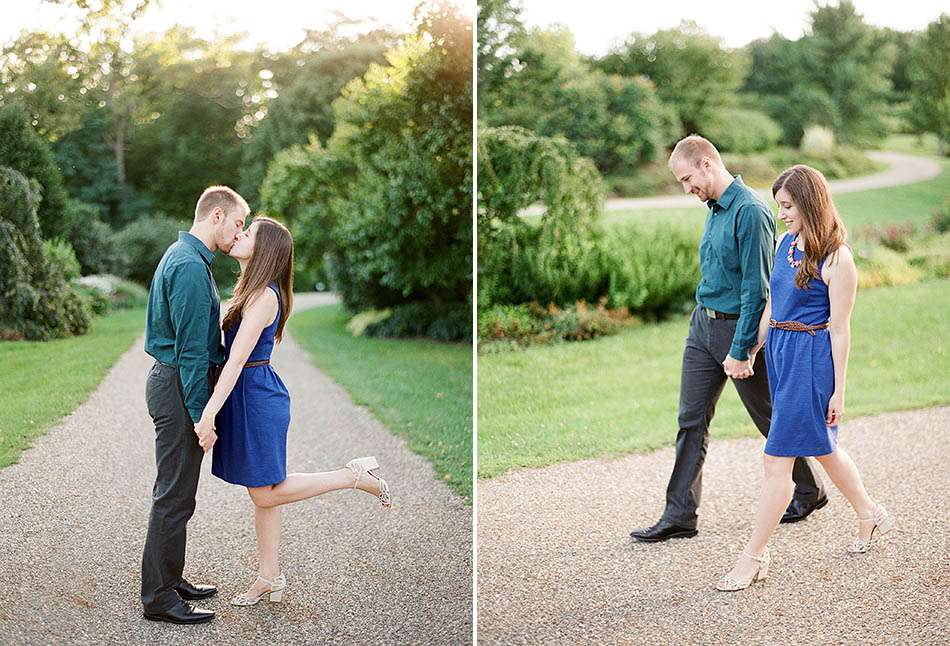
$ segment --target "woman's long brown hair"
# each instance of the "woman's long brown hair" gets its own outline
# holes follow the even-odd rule
[[[795,281],[797,287],[805,289],[812,278],[821,279],[819,268],[822,259],[833,256],[841,246],[846,243],[847,232],[832,199],[828,182],[820,171],[806,165],[795,165],[783,171],[772,185],[773,199],[779,190],[783,188],[787,191],[802,217],[802,226],[798,235],[803,239],[805,256],[796,274]]]
[[[275,335],[277,342],[281,340],[285,323],[291,312],[293,299],[293,273],[294,259],[292,235],[284,225],[274,219],[264,216],[257,216],[252,224],[257,224],[254,245],[254,250],[245,270],[241,273],[222,326],[224,330],[228,330],[238,322],[249,299],[272,282],[278,283],[281,308],[280,317]]]

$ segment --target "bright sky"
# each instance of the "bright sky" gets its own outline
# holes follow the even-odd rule
[[[814,6],[812,0],[788,0],[774,1],[752,0],[651,0],[640,2],[624,2],[616,0],[586,0],[580,1],[522,0],[524,22],[530,26],[546,26],[559,22],[569,27],[581,52],[593,55],[603,55],[613,44],[622,42],[632,32],[650,33],[675,26],[683,19],[692,19],[712,35],[722,37],[728,47],[738,47],[760,37],[768,37],[774,30],[794,40],[800,37],[808,26],[808,15]],[[932,0],[855,0],[856,9],[868,23],[904,31],[919,30],[938,18],[941,12],[950,10],[946,1]],[[828,4],[828,0],[821,0],[821,4]]]
[[[303,38],[305,28],[321,28],[333,21],[333,12],[338,10],[350,18],[371,18],[381,25],[405,32],[413,25],[412,11],[420,0],[262,0],[158,0],[145,14],[136,30],[142,32],[163,31],[176,23],[197,27],[200,23],[207,26],[198,29],[198,36],[209,37],[216,33],[230,33],[245,31],[251,34],[245,44],[250,47],[262,42],[272,50],[284,50],[296,44]],[[69,33],[75,22],[76,11],[37,0],[21,0],[4,4],[0,26],[0,43],[9,43],[23,29],[43,29]],[[474,0],[458,0],[464,15],[474,17]]]

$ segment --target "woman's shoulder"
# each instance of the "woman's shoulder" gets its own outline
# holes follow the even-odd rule
[[[258,288],[248,299],[247,304],[248,308],[260,309],[265,311],[276,310],[279,304],[279,300],[277,288],[272,284]]]

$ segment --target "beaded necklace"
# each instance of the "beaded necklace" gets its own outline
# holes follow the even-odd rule
[[[790,266],[794,269],[798,268],[801,264],[803,260],[794,260],[794,251],[798,244],[798,236],[792,239],[789,245],[787,255],[787,260]]]

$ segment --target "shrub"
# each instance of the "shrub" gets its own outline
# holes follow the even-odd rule
[[[882,246],[873,246],[856,249],[855,258],[858,274],[860,288],[867,289],[887,286],[908,284],[917,282],[923,278],[924,274],[922,269],[912,266],[904,256],[897,252]]]
[[[920,270],[930,277],[941,279],[950,278],[950,233],[944,232],[939,234],[927,236],[920,240],[916,241],[907,255],[908,263],[912,266]]]
[[[750,153],[763,151],[773,147],[779,142],[782,134],[781,127],[765,113],[755,110],[736,108],[725,108],[718,111],[701,129],[701,134],[714,143],[720,152]]]
[[[29,180],[33,180],[38,184],[36,191],[41,200],[37,200],[36,212],[40,230],[40,237],[47,240],[56,237],[68,238],[63,215],[66,208],[67,196],[61,175],[54,162],[53,156],[48,146],[32,128],[27,112],[18,103],[11,103],[0,107],[0,167],[6,167],[20,172]]]
[[[477,328],[479,341],[495,341],[507,339],[525,343],[540,330],[539,322],[529,305],[495,305],[478,312]]]
[[[945,233],[950,231],[950,197],[947,197],[941,206],[933,209],[930,224],[931,228],[938,233]]]
[[[609,272],[609,301],[612,307],[625,307],[640,315],[657,316],[680,309],[684,303],[691,301],[699,279],[698,241],[695,235],[679,229],[659,229],[647,230],[631,227],[617,230],[610,239],[606,251],[607,258],[605,262]]]
[[[89,275],[113,272],[123,267],[125,263],[121,250],[117,247],[113,231],[110,226],[101,220],[99,209],[95,206],[74,200],[68,200],[63,216],[66,221],[66,230],[64,234],[72,247],[80,264],[82,275]]]
[[[42,242],[37,214],[39,184],[13,169],[0,167],[0,326],[3,338],[25,338],[33,341],[86,333],[91,315],[91,306],[87,299],[70,287],[69,278],[78,274],[79,266],[71,247],[63,242]]]
[[[603,185],[592,161],[578,155],[574,147],[566,139],[542,137],[519,127],[482,128],[478,138],[479,189],[478,236],[479,307],[532,301],[567,303],[580,299],[596,300],[606,286],[600,263],[597,222],[602,208]],[[538,201],[546,208],[539,221],[527,221],[518,212]]]
[[[638,322],[626,308],[608,309],[604,297],[593,308],[583,300],[560,308],[553,304],[543,307],[536,302],[517,305],[497,305],[479,312],[478,319],[479,352],[492,352],[560,341],[577,341],[588,340],[617,333],[622,329]]]
[[[818,157],[827,157],[831,155],[835,147],[834,134],[830,128],[812,125],[805,128],[800,144],[801,151],[806,155]]]
[[[115,234],[114,242],[117,248],[121,250],[123,262],[117,273],[141,285],[149,285],[155,270],[167,247],[176,241],[179,230],[189,228],[187,224],[179,222],[161,213],[143,216],[127,225]]]
[[[438,305],[426,300],[394,306],[390,315],[383,320],[367,325],[364,332],[366,336],[389,337],[427,337],[442,341],[470,341],[472,333],[471,318],[471,306],[463,304]]]
[[[106,274],[82,276],[75,282],[87,290],[94,290],[106,299],[109,309],[129,309],[146,306],[149,292],[140,285],[113,275]]]

